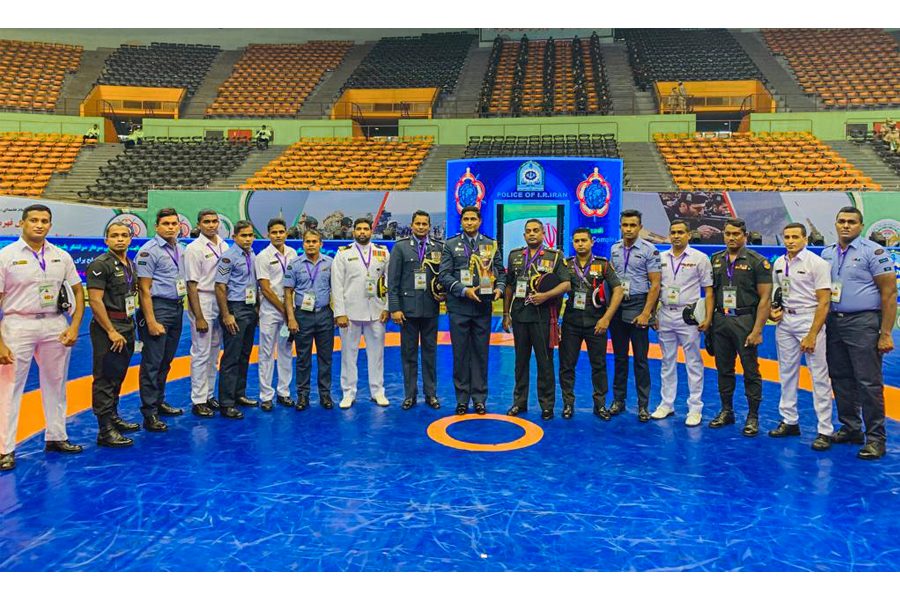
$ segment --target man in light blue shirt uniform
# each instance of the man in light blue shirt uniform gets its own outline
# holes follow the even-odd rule
[[[251,247],[255,237],[252,223],[247,220],[241,220],[234,224],[233,245],[220,256],[216,269],[215,280],[215,293],[220,312],[219,317],[223,329],[224,347],[220,367],[219,400],[221,416],[231,419],[240,419],[244,416],[234,405],[257,406],[259,402],[246,398],[247,374],[258,320],[259,302],[258,284],[255,266],[256,256]]]
[[[321,253],[321,234],[315,229],[307,229],[303,238],[304,252],[290,263],[284,278],[285,306],[288,328],[294,339],[297,358],[295,368],[295,377],[298,397],[295,410],[304,411],[309,405],[312,347],[315,342],[318,370],[318,388],[320,405],[326,409],[333,409],[334,405],[331,397],[332,375],[332,361],[335,323],[331,303],[331,274],[333,258]]]
[[[171,407],[165,401],[165,383],[181,336],[184,298],[187,292],[184,264],[184,245],[177,241],[180,225],[177,211],[173,208],[164,208],[158,211],[156,218],[156,236],[141,247],[136,258],[136,273],[138,277],[141,312],[138,319],[140,337],[142,344],[139,385],[145,430],[156,432],[165,432],[169,428],[158,417],[183,415],[183,410]]]
[[[863,229],[863,218],[859,209],[850,206],[840,209],[836,218],[836,229],[839,242],[823,249],[822,257],[831,265],[832,288],[830,312],[826,324],[827,361],[842,428],[832,436],[834,443],[863,444],[862,422],[865,421],[865,446],[857,455],[860,459],[877,460],[884,456],[886,440],[884,396],[882,365],[883,355],[893,350],[892,330],[897,310],[897,289],[892,255],[879,245],[860,236]]]

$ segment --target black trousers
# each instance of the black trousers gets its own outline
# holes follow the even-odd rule
[[[608,390],[608,384],[606,363],[607,347],[607,334],[596,335],[592,326],[580,324],[564,320],[562,326],[562,330],[559,351],[559,380],[564,405],[572,406],[575,402],[574,388],[575,380],[575,367],[580,356],[582,341],[586,344],[591,373],[593,392],[593,404],[595,409],[605,407]]]
[[[407,317],[401,328],[401,356],[404,380],[405,398],[416,398],[418,393],[418,355],[421,348],[423,392],[426,398],[436,396],[436,356],[438,325],[438,317]]]
[[[294,340],[297,357],[295,365],[295,376],[298,398],[309,398],[312,366],[312,349],[315,342],[318,374],[317,378],[319,397],[320,402],[331,398],[332,374],[332,364],[335,326],[333,312],[329,306],[317,312],[302,311],[299,307],[294,307],[294,314],[300,329],[294,336]]]
[[[624,321],[617,314],[611,321],[609,332],[612,341],[614,352],[614,364],[613,397],[616,402],[625,402],[627,394],[629,367],[629,343],[633,354],[635,387],[637,392],[639,407],[647,408],[649,404],[651,381],[648,358],[649,344],[649,328],[642,328]]]
[[[855,313],[830,313],[826,322],[826,343],[828,368],[837,405],[839,421],[852,432],[862,431],[863,420],[868,441],[886,443],[884,395],[882,366],[884,357],[876,350],[881,320],[881,311],[867,311]]]
[[[449,321],[454,364],[453,365],[453,381],[456,393],[457,404],[467,405],[471,399],[475,404],[485,404],[487,396],[487,373],[489,353],[491,314],[472,316],[450,312]]]
[[[158,336],[150,336],[143,315],[139,319],[139,334],[143,345],[139,378],[139,386],[141,398],[141,412],[145,418],[157,414],[157,406],[165,400],[165,386],[168,374],[180,340],[182,328],[183,305],[181,300],[173,300],[153,297],[153,307],[156,320],[165,327],[166,332]]]
[[[229,312],[234,316],[239,330],[234,334],[229,333],[225,326],[221,316],[219,318],[222,325],[223,337],[223,353],[220,365],[219,400],[221,407],[234,407],[237,398],[246,395],[247,374],[258,320],[256,305],[249,305],[243,302],[234,302],[228,301]]]
[[[532,351],[535,355],[537,370],[538,401],[542,410],[552,410],[555,403],[555,372],[553,354],[553,350],[550,346],[550,322],[548,318],[539,322],[530,322],[524,323],[513,320],[512,325],[514,337],[515,359],[515,383],[513,397],[513,405],[527,408],[530,379],[530,366]]]
[[[119,328],[120,322],[113,319],[113,324],[126,340],[125,347],[119,352],[111,352],[111,343],[107,334],[96,321],[92,320],[89,327],[92,346],[93,372],[92,393],[92,410],[98,421],[101,431],[111,426],[110,420],[118,414],[117,410],[121,388],[134,352],[135,334],[133,326],[127,326],[128,320]]]
[[[745,342],[753,327],[756,317],[755,313],[737,316],[729,316],[716,312],[714,316],[714,348],[716,368],[718,373],[718,385],[723,410],[733,411],[733,398],[736,387],[735,364],[739,355],[744,372],[744,384],[749,416],[758,416],[758,410],[762,400],[762,379],[759,371],[757,347],[746,347]]]

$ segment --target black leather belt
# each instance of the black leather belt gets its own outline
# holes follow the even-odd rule
[[[861,314],[870,313],[880,313],[880,310],[864,310],[866,311],[846,312],[840,312],[834,311],[830,313],[840,318],[842,318]]]

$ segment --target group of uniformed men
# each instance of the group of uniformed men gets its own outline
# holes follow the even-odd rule
[[[584,343],[591,367],[593,413],[603,421],[625,412],[631,348],[640,422],[671,417],[675,412],[678,347],[683,350],[688,378],[687,427],[702,424],[703,361],[700,348],[701,332],[717,369],[721,411],[708,425],[717,429],[734,423],[735,361],[740,355],[749,410],[742,434],[757,436],[762,389],[757,353],[766,320],[775,321],[781,388],[780,423],[770,437],[799,436],[797,393],[800,363],[804,355],[811,373],[818,432],[811,448],[824,451],[834,443],[866,444],[857,457],[878,460],[885,452],[882,356],[893,349],[891,332],[896,313],[897,292],[892,259],[881,246],[862,238],[863,217],[856,207],[841,208],[835,221],[839,243],[826,247],[821,258],[806,249],[806,226],[795,222],[784,227],[786,253],[773,264],[746,246],[746,225],[736,218],[725,226],[726,249],[710,257],[690,247],[688,223],[675,219],[670,226],[671,249],[661,252],[641,238],[641,212],[627,209],[620,214],[621,240],[612,246],[610,259],[594,255],[590,230],[573,231],[574,257],[546,247],[542,222],[534,218],[525,224],[525,246],[511,251],[504,269],[496,241],[480,233],[481,215],[475,206],[461,211],[461,233],[443,243],[430,237],[430,216],[422,210],[413,214],[412,236],[398,241],[392,251],[371,241],[372,223],[364,218],[354,222],[354,241],[331,257],[321,253],[322,236],[315,228],[304,232],[302,256],[286,245],[287,225],[279,217],[268,222],[269,247],[255,255],[253,225],[244,219],[235,223],[231,247],[218,236],[219,216],[211,208],[198,213],[199,237],[185,247],[177,239],[180,228],[177,212],[169,207],[157,212],[155,236],[141,247],[134,262],[127,257],[132,231],[115,222],[106,229],[107,252],[87,266],[93,353],[93,409],[99,424],[98,446],[131,447],[133,440],[122,435],[142,428],[118,416],[119,394],[134,350],[136,327],[143,345],[138,379],[144,430],[166,432],[161,417],[183,414],[166,402],[165,385],[180,338],[186,296],[191,326],[190,366],[192,413],[197,417],[244,418],[238,407],[258,406],[269,412],[275,403],[301,411],[309,408],[312,348],[316,347],[319,404],[332,410],[331,369],[335,324],[341,337],[341,408],[349,409],[356,399],[358,348],[365,338],[371,399],[380,406],[390,405],[383,387],[384,328],[389,318],[400,327],[405,410],[417,404],[418,355],[421,350],[424,403],[437,410],[436,357],[439,306],[446,299],[452,347],[456,413],[486,414],[492,303],[503,298],[502,327],[515,335],[515,384],[510,417],[528,411],[530,354],[536,355],[538,398],[543,419],[553,419],[555,399],[554,347],[559,346],[563,418],[573,418],[575,367]],[[67,440],[65,382],[71,350],[85,309],[80,280],[70,255],[45,240],[53,222],[49,207],[33,204],[22,211],[22,238],[0,251],[0,470],[12,470],[19,408],[32,356],[38,361],[46,426],[46,450],[74,454],[83,449]],[[662,359],[659,405],[650,413],[649,328],[657,330]],[[246,397],[248,367],[257,326],[259,330],[259,401]],[[607,409],[606,331],[614,349],[613,404]],[[67,284],[75,298],[70,322],[61,313],[60,290]],[[296,349],[296,402],[290,396],[292,352]],[[843,428],[832,433],[832,389]],[[567,298],[558,330],[562,296]],[[212,393],[219,372],[219,395]],[[219,344],[225,347],[217,369]]]

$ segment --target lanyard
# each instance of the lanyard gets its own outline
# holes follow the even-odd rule
[[[470,242],[467,236],[464,241],[464,247],[467,258],[470,258],[474,246],[477,242],[477,238],[472,238],[472,246],[470,246]]]
[[[420,263],[422,263],[426,252],[428,240],[427,234],[426,237],[420,242],[418,250],[418,258]]]
[[[133,275],[132,272],[132,265],[130,261],[126,257],[125,270],[126,281],[130,292],[132,288]]]
[[[839,258],[837,275],[840,276],[844,263],[846,256],[850,249],[850,246],[848,245],[847,249],[843,251],[841,250],[839,244],[836,248]]]
[[[534,256],[529,259],[529,251],[527,248],[524,252],[525,261],[524,272],[527,273],[531,266],[533,266],[539,256],[543,255],[543,249],[539,249],[534,255]]]
[[[670,264],[673,271],[673,279],[677,278],[677,275],[687,254],[686,252],[683,252],[680,258],[676,267],[673,254],[668,255],[670,259]]]
[[[786,254],[784,257],[785,265],[785,277],[789,277],[789,264],[791,259],[790,259],[789,255]]]
[[[170,257],[175,265],[177,270],[179,266],[179,250],[176,243],[174,255],[169,249],[168,244],[162,246],[165,251]]]
[[[364,258],[361,250],[358,244],[355,244],[357,249],[360,257],[368,273],[369,267],[371,262],[372,254],[372,248],[370,244],[369,248],[368,255],[368,260]]]
[[[206,244],[209,249],[213,252],[217,260],[220,258],[220,253],[218,252],[216,247],[211,244],[211,243],[207,242]]]
[[[729,280],[729,284],[732,285],[733,283],[733,275],[736,262],[739,258],[739,256],[735,258],[734,262],[731,262],[727,254],[726,255],[726,263],[727,267],[726,269]]]
[[[278,261],[281,267],[283,275],[286,273],[286,258],[282,257],[281,253],[276,250],[275,253],[276,258]]]
[[[37,261],[42,270],[42,271],[46,272],[46,262],[44,257],[45,247],[46,246],[42,246],[40,256],[35,252],[29,248],[29,250],[33,255]]]
[[[248,271],[248,277],[249,277],[253,278],[251,262],[251,259],[249,254],[245,252],[244,256]]]
[[[589,260],[586,264],[585,268],[582,270],[579,265],[579,261],[577,255],[573,261],[576,274],[580,280],[581,279],[586,285],[588,283],[586,276],[594,259],[592,253]]]
[[[627,270],[630,258],[631,253],[634,247],[626,248],[623,243],[623,251],[625,259],[624,262],[623,275],[627,273]]]
[[[310,270],[309,261],[307,260],[304,264],[309,276],[311,289],[314,287],[316,277],[319,271],[322,261],[316,262],[314,270]]]

